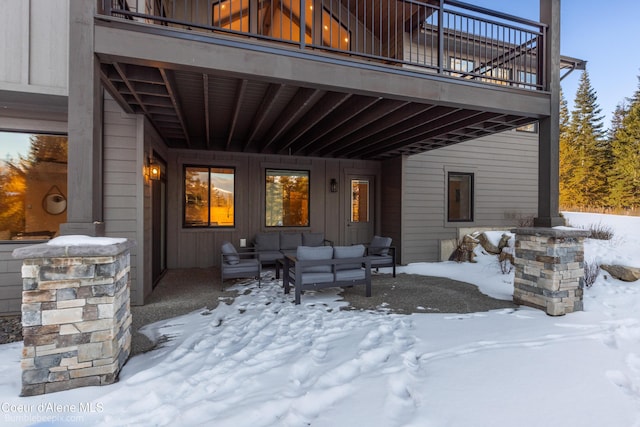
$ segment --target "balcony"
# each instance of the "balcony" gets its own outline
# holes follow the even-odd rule
[[[96,54],[100,60],[103,84],[127,112],[146,114],[170,147],[333,157],[379,159],[421,152],[527,124],[548,114],[548,95],[543,72],[546,25],[455,1],[420,2],[408,0],[221,0],[168,0],[130,3],[155,5],[139,11],[124,0],[101,0],[96,21]]]

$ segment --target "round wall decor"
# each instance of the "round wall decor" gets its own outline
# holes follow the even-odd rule
[[[42,202],[43,208],[46,212],[52,215],[57,215],[62,213],[66,210],[67,202],[65,197],[56,185],[53,185],[45,195]]]

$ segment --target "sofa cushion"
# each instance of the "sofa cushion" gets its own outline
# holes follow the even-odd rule
[[[298,246],[296,253],[296,257],[298,261],[317,260],[331,260],[333,256],[333,248],[329,246],[312,247],[304,246]],[[304,267],[302,272],[332,272],[332,267],[328,264],[326,265],[317,265]]]
[[[302,285],[318,284],[323,283],[329,283],[334,281],[334,277],[333,273],[329,272],[306,272],[302,274]]]
[[[223,242],[220,250],[224,256],[223,258],[226,264],[232,265],[236,265],[240,262],[240,258],[238,254],[236,249],[232,243],[227,241]]]
[[[389,249],[388,249],[391,245],[392,239],[389,237],[374,236],[369,246],[370,246],[369,255],[381,255],[385,256],[389,254]]]
[[[302,234],[302,245],[315,247],[316,246],[322,246],[324,243],[324,232],[306,232]]]
[[[257,233],[256,238],[256,249],[260,251],[279,251],[280,247],[280,238],[279,233]]]
[[[258,259],[252,259],[244,259],[240,261],[236,264],[225,267],[224,272],[225,275],[238,274],[246,273],[248,274],[256,272],[256,276],[260,268]]]
[[[334,253],[333,258],[355,258],[364,256],[365,249],[364,245],[360,245],[344,246],[335,246],[333,249]]]
[[[288,232],[290,233],[280,233],[280,250],[288,250],[295,249],[303,244],[302,239],[301,233],[294,233]]]
[[[358,270],[351,269],[346,270],[340,270],[336,271],[335,275],[336,277],[336,281],[349,281],[364,280],[366,277],[366,273],[364,269],[356,269]]]
[[[337,259],[351,258],[355,258],[364,257],[365,249],[364,245],[354,245],[350,246],[334,246],[334,253],[333,257]],[[361,263],[336,264],[336,271],[347,270],[353,269],[360,270],[361,268]]]

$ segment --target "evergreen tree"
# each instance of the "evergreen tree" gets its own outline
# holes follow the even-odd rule
[[[559,200],[561,209],[566,210],[572,210],[578,206],[577,202],[578,198],[577,189],[569,184],[576,168],[578,163],[577,152],[569,142],[570,116],[566,100],[562,91],[560,93],[560,121],[559,125],[560,129],[559,142]]]
[[[603,116],[597,102],[597,96],[595,91],[591,86],[588,73],[586,69],[582,74],[576,96],[569,127],[567,144],[572,152],[571,167],[565,184],[575,190],[576,194],[574,202],[578,207],[587,208],[605,207],[607,200],[607,185],[606,172],[610,165],[610,150],[608,140],[604,138],[603,123]]]
[[[611,147],[613,163],[608,175],[609,191],[609,202],[611,206],[624,209],[636,209],[640,207],[640,75],[638,88],[633,97],[629,99],[630,104],[628,108],[621,106],[617,107],[612,126],[612,132]]]

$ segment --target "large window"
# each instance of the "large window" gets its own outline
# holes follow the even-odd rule
[[[235,217],[234,200],[235,188],[234,184],[235,170],[231,168],[196,166],[186,166],[185,170],[184,191],[185,198],[184,205],[184,227],[233,227],[235,223]]]
[[[266,169],[265,206],[265,218],[267,227],[276,227],[309,226],[309,171],[282,170]]]
[[[466,173],[448,172],[448,199],[447,220],[450,222],[473,222],[473,197],[474,175],[471,173]]]
[[[67,156],[68,150],[67,137],[51,135],[11,132],[0,132],[0,240],[49,239],[58,232],[60,223],[66,223],[67,193]]]

